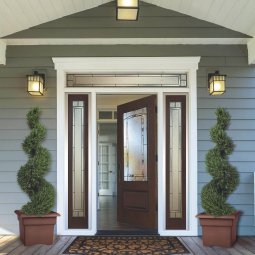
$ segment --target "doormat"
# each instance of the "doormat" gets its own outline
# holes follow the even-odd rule
[[[174,237],[148,236],[83,236],[78,236],[72,243],[64,252],[63,254],[101,255],[158,255],[181,254],[190,254],[186,247],[182,244],[178,238]]]

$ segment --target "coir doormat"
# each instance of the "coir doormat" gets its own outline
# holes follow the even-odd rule
[[[64,252],[63,254],[101,255],[158,255],[181,254],[190,254],[184,245],[180,242],[178,238],[174,237],[147,236],[89,236],[91,237],[83,236],[78,236],[72,243]]]

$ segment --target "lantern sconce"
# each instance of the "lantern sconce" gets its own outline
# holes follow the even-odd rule
[[[27,90],[30,95],[35,96],[42,96],[44,94],[45,88],[45,74],[41,74],[37,72],[39,71],[34,71],[34,74],[30,75],[27,75]]]
[[[117,1],[116,12],[116,18],[117,20],[130,21],[136,21],[138,20],[139,4],[139,0],[115,0]]]
[[[208,76],[208,88],[209,94],[214,96],[216,95],[220,95],[225,93],[226,89],[226,75],[223,75],[218,72],[220,71],[215,71],[215,73],[209,73]]]

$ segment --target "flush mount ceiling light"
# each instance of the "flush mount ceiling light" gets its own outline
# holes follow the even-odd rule
[[[27,75],[27,90],[30,95],[37,96],[42,96],[44,94],[45,84],[45,74],[40,74],[36,71],[35,70],[33,75]]]
[[[139,5],[139,0],[116,0],[117,2],[117,6],[116,10],[117,20],[135,21],[138,19]]]
[[[209,73],[208,76],[208,88],[210,95],[220,95],[224,93],[225,93],[226,89],[226,75],[223,75],[218,72],[220,71],[215,71],[215,73]]]

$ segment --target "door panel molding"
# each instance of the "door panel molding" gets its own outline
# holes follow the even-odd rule
[[[123,207],[128,210],[130,209],[134,210],[147,211],[149,210],[149,200],[148,193],[144,191],[124,191],[123,194]]]

